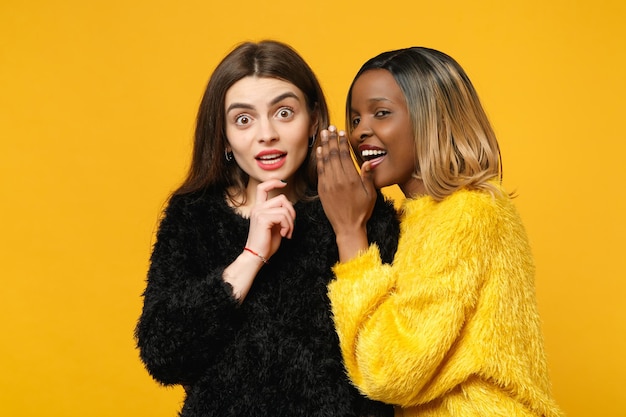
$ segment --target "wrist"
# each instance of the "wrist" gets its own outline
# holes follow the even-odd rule
[[[262,261],[263,264],[267,264],[269,260],[264,256],[260,254],[252,249],[247,247],[244,247],[244,252],[256,257],[258,260]]]
[[[335,237],[338,244],[356,240],[360,241],[364,240],[367,241],[367,230],[365,226],[358,226],[360,227],[344,228],[335,231]]]
[[[340,262],[345,262],[355,257],[358,253],[367,249],[369,245],[366,229],[364,227],[363,229],[355,230],[348,232],[344,232],[336,235],[336,242],[338,247]]]

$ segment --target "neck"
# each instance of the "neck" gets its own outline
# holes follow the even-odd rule
[[[423,181],[420,179],[415,178],[411,178],[407,183],[400,185],[399,183],[399,187],[407,199],[408,198],[416,198],[427,194]]]

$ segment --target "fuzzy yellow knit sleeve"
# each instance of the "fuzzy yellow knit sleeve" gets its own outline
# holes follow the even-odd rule
[[[481,352],[487,346],[506,347],[507,340],[499,341],[498,314],[509,314],[510,302],[508,291],[532,294],[532,261],[522,228],[512,208],[488,195],[481,193],[460,192],[440,203],[427,198],[411,201],[404,208],[398,249],[392,265],[382,265],[376,246],[372,246],[359,256],[333,268],[337,279],[329,286],[329,294],[346,368],[351,379],[361,392],[373,399],[403,406],[424,404],[439,398],[475,373],[480,373],[484,359]],[[481,300],[494,298],[493,305],[482,305]],[[486,289],[504,293],[483,293]]]
[[[386,300],[393,289],[393,278],[389,266],[382,263],[377,245],[371,245],[368,250],[349,262],[337,264],[334,268],[335,273],[340,279],[334,281],[329,284],[329,293],[331,300],[335,300],[332,305],[336,328],[340,340],[340,344],[346,367],[354,384],[358,387],[364,384],[363,376],[359,370],[358,361],[356,357],[356,345],[364,318],[369,316]]]

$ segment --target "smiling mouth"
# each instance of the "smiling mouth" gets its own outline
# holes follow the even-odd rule
[[[278,153],[274,154],[268,154],[256,157],[256,160],[263,164],[271,165],[272,164],[278,163],[286,154],[282,153]]]
[[[366,149],[361,151],[361,158],[365,161],[367,161],[375,159],[386,155],[387,153],[386,151],[377,149]]]

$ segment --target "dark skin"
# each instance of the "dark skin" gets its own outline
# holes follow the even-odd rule
[[[396,184],[408,198],[426,194],[423,181],[416,176],[415,139],[410,114],[404,94],[391,73],[383,69],[373,69],[365,72],[356,79],[352,88],[349,111],[351,131],[350,144],[346,133],[331,126],[321,133],[321,146],[317,148],[318,191],[326,215],[334,229],[341,262],[349,260],[368,247],[366,229],[366,224],[371,215],[376,199],[376,189]],[[357,161],[362,164],[360,175],[351,158],[351,146],[357,154]]]
[[[345,131],[338,132],[333,125],[321,132],[321,145],[317,149],[318,193],[323,205],[325,213],[334,229],[339,250],[340,261],[344,262],[356,256],[359,252],[368,248],[368,243],[366,225],[372,213],[376,199],[376,189],[374,185],[372,172],[369,161],[362,164],[360,175],[351,158],[350,147]],[[345,204],[348,200],[352,204]]]

